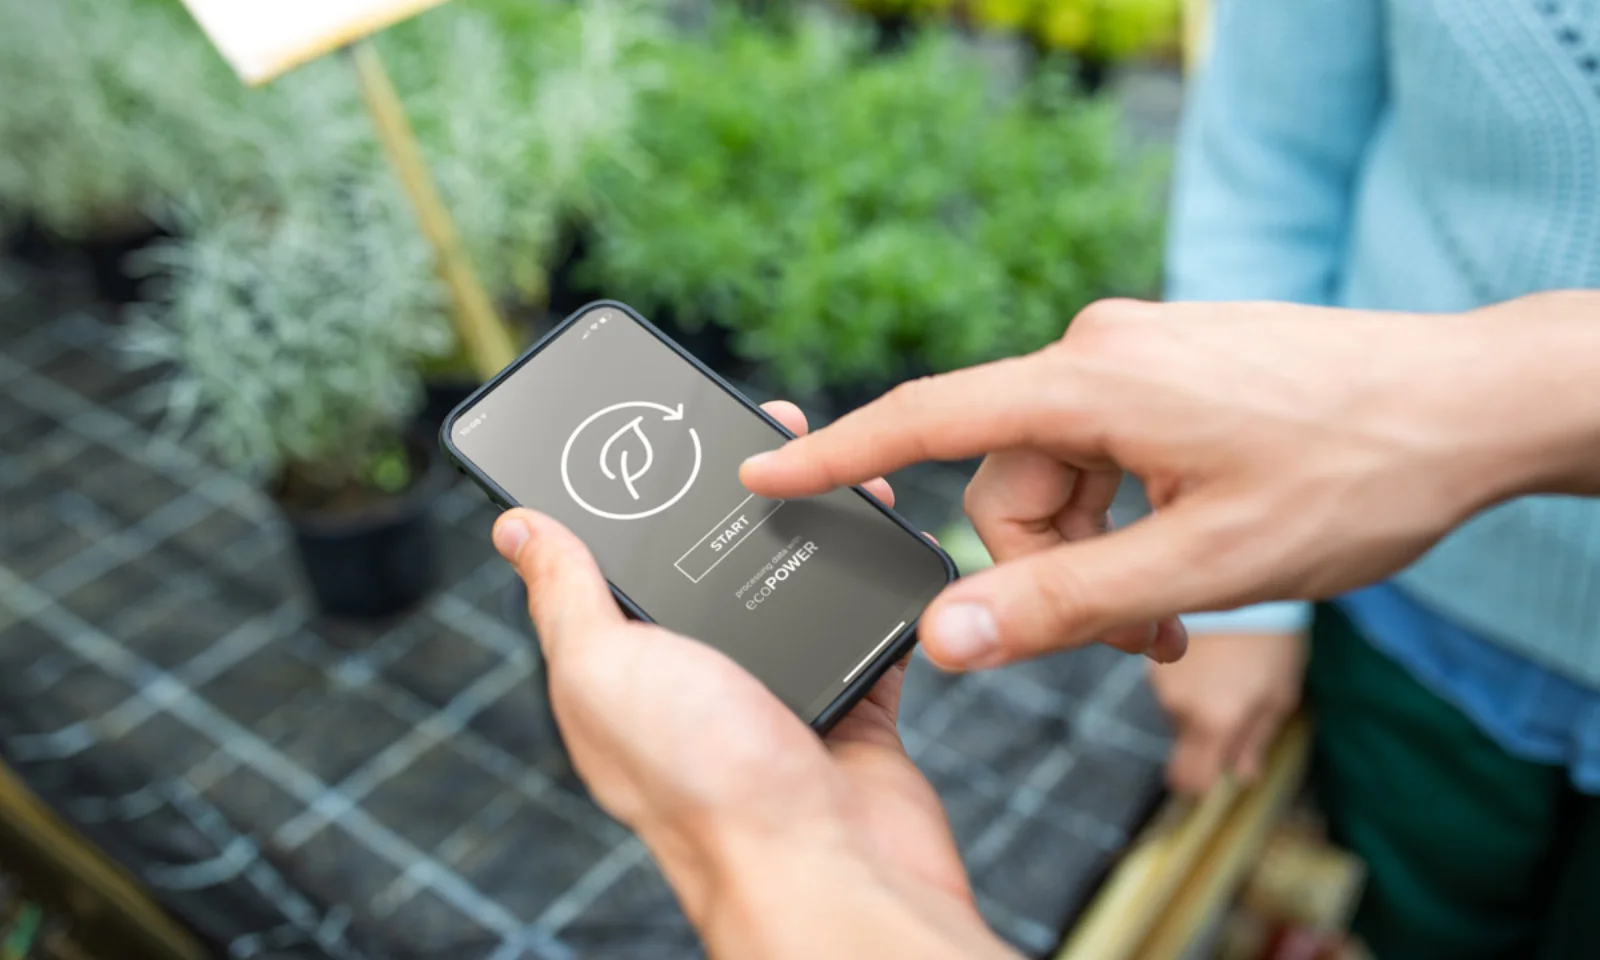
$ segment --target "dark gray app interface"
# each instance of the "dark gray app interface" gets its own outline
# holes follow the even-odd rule
[[[805,720],[814,720],[917,616],[947,582],[946,566],[933,548],[851,489],[802,500],[776,501],[753,496],[739,483],[738,468],[746,457],[781,445],[785,437],[619,308],[599,307],[587,313],[459,417],[450,428],[457,450],[519,503],[550,515],[572,528],[589,546],[608,578],[652,619],[674,631],[716,646],[752,672]]]

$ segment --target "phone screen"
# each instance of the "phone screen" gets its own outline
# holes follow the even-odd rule
[[[518,503],[561,520],[587,543],[610,582],[643,612],[664,627],[715,646],[753,673],[805,721],[812,722],[893,648],[954,572],[939,551],[858,490],[839,490],[805,500],[777,501],[754,496],[738,481],[738,467],[748,456],[782,445],[786,436],[621,307],[601,304],[580,314],[445,426],[457,454]]]

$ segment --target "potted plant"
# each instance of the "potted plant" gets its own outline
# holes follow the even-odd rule
[[[228,180],[245,157],[228,147],[220,122],[227,109],[218,80],[227,80],[220,64],[174,6],[121,0],[0,1],[0,88],[14,92],[0,100],[0,211],[27,254],[78,252],[88,261],[101,298],[122,304],[138,297],[140,279],[127,268],[126,256],[165,232],[160,211],[164,200],[200,179]]]
[[[957,0],[849,0],[849,6],[870,17],[875,25],[875,49],[884,52],[898,50],[906,44],[919,26],[951,16],[957,7]]]
[[[420,397],[417,363],[452,346],[428,253],[392,183],[377,174],[340,183],[336,191],[286,194],[275,209],[204,204],[187,212],[182,236],[150,251],[164,273],[154,304],[138,308],[126,334],[131,353],[167,364],[168,429],[194,433],[224,461],[257,480],[281,508],[291,529],[303,571],[321,610],[333,616],[380,617],[402,610],[426,595],[436,576],[428,508],[453,477],[430,438],[407,433]]]
[[[603,197],[588,271],[598,285],[650,312],[724,328],[738,352],[760,365],[770,388],[793,395],[826,389],[836,408],[851,406],[903,378],[1035,349],[1060,335],[1071,316],[1093,299],[1112,294],[1148,295],[1156,288],[1160,240],[1161,168],[1126,151],[1111,107],[1076,93],[1068,77],[1046,70],[1017,88],[1008,88],[973,50],[946,31],[925,30],[898,54],[875,55],[869,32],[833,20],[804,18],[790,31],[731,17],[715,25],[702,46],[687,41],[662,52],[662,82],[641,99],[650,121],[636,132],[642,160],[629,168],[603,164],[595,174]]]
[[[657,40],[660,22],[647,6],[628,0],[605,0],[577,5],[546,3],[457,4],[411,20],[383,36],[383,45],[432,172],[484,284],[519,334],[530,340],[546,327],[552,292],[551,266],[560,263],[587,203],[588,169],[600,156],[620,157],[629,147],[642,51]],[[423,368],[427,400],[422,420],[436,424],[480,383],[467,358],[457,351]]]
[[[1181,36],[1182,0],[969,0],[966,13],[978,28],[1026,36],[1036,54],[1047,58],[1059,54],[1068,55],[1077,83],[1090,92],[1102,86],[1113,66],[1133,58],[1169,56],[1177,51]]]

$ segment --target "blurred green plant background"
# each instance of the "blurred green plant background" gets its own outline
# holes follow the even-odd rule
[[[545,311],[603,294],[633,303],[677,332],[722,336],[733,363],[771,389],[801,396],[881,388],[898,379],[1037,348],[1059,336],[1078,309],[1102,295],[1151,295],[1157,287],[1163,161],[1131,147],[1112,103],[1083,85],[1082,63],[1168,55],[1177,32],[1178,0],[850,0],[836,4],[621,0],[458,0],[387,31],[377,39],[446,201],[489,289],[506,312],[544,324]],[[152,275],[124,325],[133,354],[169,365],[173,429],[197,429],[230,464],[267,478],[304,464],[329,483],[393,487],[392,450],[420,404],[424,379],[449,369],[457,352],[425,248],[364,113],[354,70],[333,55],[254,91],[236,81],[177,0],[0,0],[0,233],[39,235],[67,247],[126,237],[138,241],[129,267]],[[998,37],[1026,48],[1021,72],[998,70],[984,51]]]
[[[1179,43],[1182,0],[849,0],[851,5],[876,17],[926,22],[944,20],[963,22],[982,30],[1012,33],[1028,38],[1041,49],[1067,52],[1097,61],[1115,61],[1142,55],[1175,55]]]

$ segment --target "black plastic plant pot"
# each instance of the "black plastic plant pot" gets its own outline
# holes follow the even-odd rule
[[[459,377],[442,377],[424,380],[424,406],[417,416],[417,420],[422,430],[430,435],[436,434],[450,412],[467,399],[480,385],[480,381],[463,376]]]
[[[77,257],[87,264],[96,299],[115,306],[123,306],[143,299],[151,278],[138,273],[129,256],[172,234],[146,217],[131,215],[109,221],[99,230],[79,238],[64,238],[55,234],[30,216],[21,217],[0,241],[0,254],[33,266],[45,266],[64,257]]]
[[[875,400],[894,387],[896,381],[886,380],[865,380],[842,384],[831,385],[823,390],[822,394],[830,418],[836,419]]]
[[[43,266],[60,253],[60,243],[54,238],[31,216],[22,216],[11,223],[0,247],[6,257],[33,266]]]
[[[670,310],[661,310],[652,318],[658,327],[692,355],[724,377],[736,380],[749,379],[756,365],[738,352],[735,346],[733,333],[723,326],[705,320],[691,328],[680,323],[676,314]]]
[[[904,50],[912,40],[917,25],[911,18],[904,15],[888,14],[873,18],[874,34],[874,52],[880,54],[890,54]]]
[[[821,392],[831,418],[837,418],[880,398],[902,382],[930,375],[937,372],[920,360],[907,360],[894,374],[864,377],[848,381],[829,384]]]
[[[146,290],[152,278],[140,274],[131,256],[172,235],[154,221],[135,215],[114,223],[109,223],[101,230],[73,243],[81,252],[89,264],[97,298],[103,302],[117,306],[124,306],[146,298]]]
[[[97,239],[84,242],[83,250],[89,262],[97,298],[105,303],[122,306],[143,300],[147,279],[132,273],[127,263],[128,256],[155,240],[155,233],[144,237],[134,238]]]
[[[438,572],[436,540],[431,521],[432,507],[455,476],[442,457],[427,444],[415,443],[428,466],[406,493],[361,510],[335,513],[302,511],[284,507],[302,569],[319,611],[327,617],[354,619],[384,619],[412,608],[429,595],[437,584]]]

